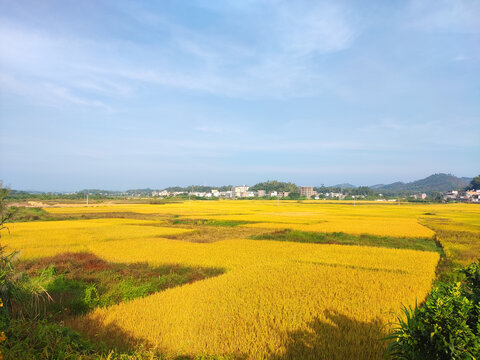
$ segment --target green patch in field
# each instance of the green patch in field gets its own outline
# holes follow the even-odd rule
[[[22,262],[18,264],[18,268],[34,280],[38,281],[47,290],[53,301],[47,303],[47,312],[59,317],[71,315],[83,314],[99,306],[107,306],[145,296],[173,287],[221,274],[223,270],[212,268],[188,267],[177,265],[168,265],[157,267],[152,267],[145,263],[124,264],[118,263],[109,263],[89,253],[64,253],[53,257]]]
[[[232,220],[227,220],[205,219],[180,219],[176,218],[171,224],[178,225],[199,225],[208,226],[231,227],[235,227],[239,225],[243,225],[248,224],[255,223],[254,221]]]
[[[9,212],[14,213],[9,222],[19,222],[42,221],[52,221],[62,219],[66,219],[70,220],[76,218],[73,216],[60,216],[52,214],[42,208],[38,207],[10,206],[8,210]]]
[[[402,238],[378,236],[368,234],[356,235],[339,232],[328,233],[314,232],[306,232],[295,230],[287,229],[254,236],[250,237],[255,240],[268,240],[285,241],[309,243],[330,244],[352,245],[371,246],[391,248],[408,249],[437,252],[443,256],[443,248],[432,239],[422,238]]]

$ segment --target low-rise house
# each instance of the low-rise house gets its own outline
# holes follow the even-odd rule
[[[225,198],[231,198],[235,195],[233,195],[233,191],[225,191],[223,192],[219,192],[219,196]]]
[[[426,193],[420,193],[418,194],[414,194],[412,197],[416,200],[425,200],[427,197]]]
[[[326,193],[325,195],[326,197],[335,198],[339,198],[340,200],[345,198],[346,195],[342,193],[338,193],[330,192],[331,193]]]
[[[257,196],[260,197],[265,197],[266,195],[266,191],[264,190],[258,190],[257,192]]]
[[[444,199],[447,200],[454,200],[458,198],[459,196],[459,192],[456,190],[452,190],[454,191],[449,191],[444,194]]]
[[[241,185],[243,186],[238,186],[234,187],[234,191],[235,197],[241,198],[244,197],[248,197],[248,191],[249,187],[245,185]]]
[[[467,201],[476,203],[480,203],[480,190],[470,190],[466,192],[466,195]]]

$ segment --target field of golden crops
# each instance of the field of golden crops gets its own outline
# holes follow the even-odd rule
[[[364,234],[402,238],[433,238],[436,231],[458,227],[475,238],[480,234],[480,207],[472,205],[398,205],[361,202],[356,206],[339,203],[283,201],[279,203],[268,201],[193,201],[189,202],[155,205],[103,204],[86,207],[74,206],[45,208],[52,215],[68,216],[71,220],[29,222],[10,224],[10,234],[3,239],[11,249],[19,249],[23,259],[44,257],[68,251],[88,251],[107,261],[124,263],[147,262],[152,265],[173,264],[219,268],[223,269],[222,275],[199,281],[105,308],[98,308],[85,316],[69,320],[72,327],[93,338],[106,339],[115,336],[156,348],[168,356],[222,355],[250,359],[381,359],[386,344],[381,339],[389,332],[389,324],[403,305],[411,305],[424,300],[431,287],[439,257],[438,252],[355,245],[317,244],[252,239],[253,235],[288,229],[312,232],[340,232],[357,235]],[[451,234],[446,234],[444,247],[447,253],[463,254]],[[469,248],[469,256],[480,256],[475,251]]]

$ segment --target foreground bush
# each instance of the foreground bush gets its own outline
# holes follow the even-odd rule
[[[457,282],[442,284],[433,289],[425,304],[421,307],[404,309],[404,317],[399,317],[399,323],[395,331],[388,339],[394,340],[390,345],[388,350],[394,359],[437,359],[441,360],[464,359],[478,359],[480,355],[480,260],[460,272],[462,280]]]

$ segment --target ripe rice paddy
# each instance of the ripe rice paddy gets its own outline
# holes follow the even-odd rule
[[[151,266],[175,265],[221,269],[223,274],[111,306],[97,308],[84,316],[69,319],[68,323],[87,337],[105,340],[118,338],[158,349],[168,357],[213,355],[251,359],[381,359],[386,344],[381,339],[389,332],[389,324],[402,306],[422,302],[430,290],[440,256],[433,239],[437,230],[452,231],[462,230],[472,235],[470,243],[478,243],[480,208],[474,205],[398,205],[362,202],[356,206],[339,203],[282,201],[279,205],[272,201],[195,201],[180,203],[153,205],[103,204],[87,207],[72,206],[45,208],[53,216],[68,217],[72,220],[27,222],[11,224],[10,233],[3,238],[10,248],[21,250],[21,259],[34,259],[68,252],[88,252],[108,262],[119,263],[147,262]],[[342,232],[354,245],[286,241],[267,234],[296,231],[302,234]],[[467,256],[450,233],[440,239],[447,253],[467,261],[468,256],[480,256],[480,249],[470,247]],[[432,243],[429,251],[413,250],[406,238]],[[390,248],[384,242],[391,238],[402,249]]]

